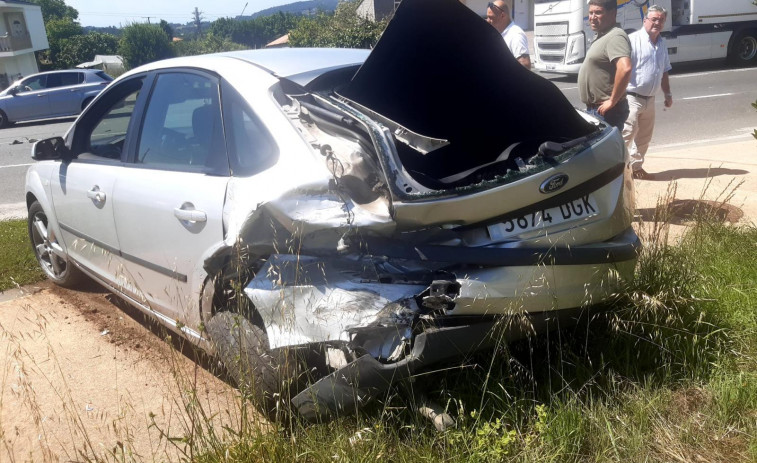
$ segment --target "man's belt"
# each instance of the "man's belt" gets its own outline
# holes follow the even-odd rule
[[[637,98],[644,99],[646,99],[645,100],[653,97],[653,95],[651,96],[640,95],[640,94],[633,92],[627,92],[627,95],[633,96]]]

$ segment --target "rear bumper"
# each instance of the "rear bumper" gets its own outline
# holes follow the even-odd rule
[[[394,383],[405,379],[431,365],[446,363],[462,359],[474,352],[491,348],[498,343],[515,341],[533,333],[540,333],[550,329],[575,325],[586,309],[573,309],[564,311],[530,314],[525,317],[491,317],[487,320],[457,325],[430,328],[416,336],[410,354],[397,363],[382,363],[369,355],[364,355],[320,380],[293,398],[292,403],[302,417],[310,421],[329,420],[341,415],[353,414],[360,407],[385,393]]]
[[[603,299],[617,288],[608,283],[607,275],[632,272],[641,243],[633,230],[629,229],[608,242],[565,249],[497,249],[481,253],[477,250],[465,249],[458,256],[452,251],[444,253],[434,247],[424,247],[422,251],[427,258],[464,260],[469,263],[488,264],[497,267],[473,271],[457,281],[461,287],[453,310],[432,319],[430,325],[411,339],[412,346],[408,354],[396,362],[381,361],[369,354],[363,355],[323,378],[292,399],[293,405],[303,417],[311,421],[327,420],[339,415],[355,413],[356,409],[386,392],[393,384],[433,365],[459,361],[471,353],[492,348],[496,343],[512,342],[530,334],[543,332],[554,328],[571,326],[590,310],[585,306]],[[554,286],[544,282],[544,277],[535,285],[523,282],[523,265],[530,265],[531,270],[546,269],[535,273],[553,275]],[[407,332],[408,327],[398,325],[396,333]],[[376,338],[387,335],[376,329]],[[620,268],[626,270],[613,273],[607,270]],[[370,339],[370,328],[364,332]],[[542,266],[546,262],[552,265]]]

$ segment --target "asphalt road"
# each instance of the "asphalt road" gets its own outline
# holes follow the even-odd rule
[[[678,144],[688,144],[716,140],[738,139],[752,132],[757,126],[757,112],[751,106],[757,99],[757,68],[735,69],[726,68],[722,62],[714,62],[701,65],[678,65],[671,73],[670,82],[674,100],[673,107],[664,109],[662,95],[656,99],[656,119],[655,132],[649,151]],[[582,108],[575,77],[567,78],[551,74],[541,74],[560,88],[574,106]]]
[[[62,136],[73,122],[74,118],[67,118],[28,123],[20,123],[5,129],[0,129],[0,220],[25,217],[24,188],[25,174],[29,165],[34,162],[31,158],[31,152],[33,141],[56,136]]]
[[[738,140],[743,139],[757,127],[757,112],[750,105],[757,100],[757,68],[739,69],[726,68],[722,62],[717,61],[704,64],[676,66],[671,75],[671,88],[674,95],[674,106],[663,111],[662,98],[658,98],[656,103],[658,108],[656,128],[650,151],[705,142]],[[64,134],[74,119],[69,118],[42,122],[18,124],[10,128],[0,129],[0,219],[25,216],[24,191],[24,178],[27,167],[33,162],[30,157],[32,140],[41,139]],[[552,74],[540,74],[558,86],[573,105],[580,108],[581,104],[575,77],[565,77]]]

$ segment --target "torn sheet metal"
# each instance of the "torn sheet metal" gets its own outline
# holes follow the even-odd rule
[[[426,289],[427,285],[420,282],[397,282],[381,283],[378,278],[377,261],[369,258],[357,259],[322,259],[308,256],[286,255],[273,255],[244,290],[263,319],[271,348],[318,342],[350,340],[350,330],[375,324],[380,320],[392,316],[386,310],[401,312],[409,307],[414,308],[414,297]],[[397,343],[394,337],[389,344]]]

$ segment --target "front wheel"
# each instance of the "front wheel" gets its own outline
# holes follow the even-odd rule
[[[729,60],[734,64],[738,66],[749,66],[757,64],[757,29],[751,29],[738,32],[731,46],[731,50],[729,52]]]
[[[57,241],[53,233],[49,230],[47,217],[39,202],[35,201],[28,210],[28,231],[34,254],[40,266],[48,278],[59,286],[70,288],[77,286],[83,280],[84,276],[79,269],[69,262],[68,257]]]
[[[9,126],[11,124],[10,123],[6,114],[1,110],[0,111],[0,128],[4,128]]]

